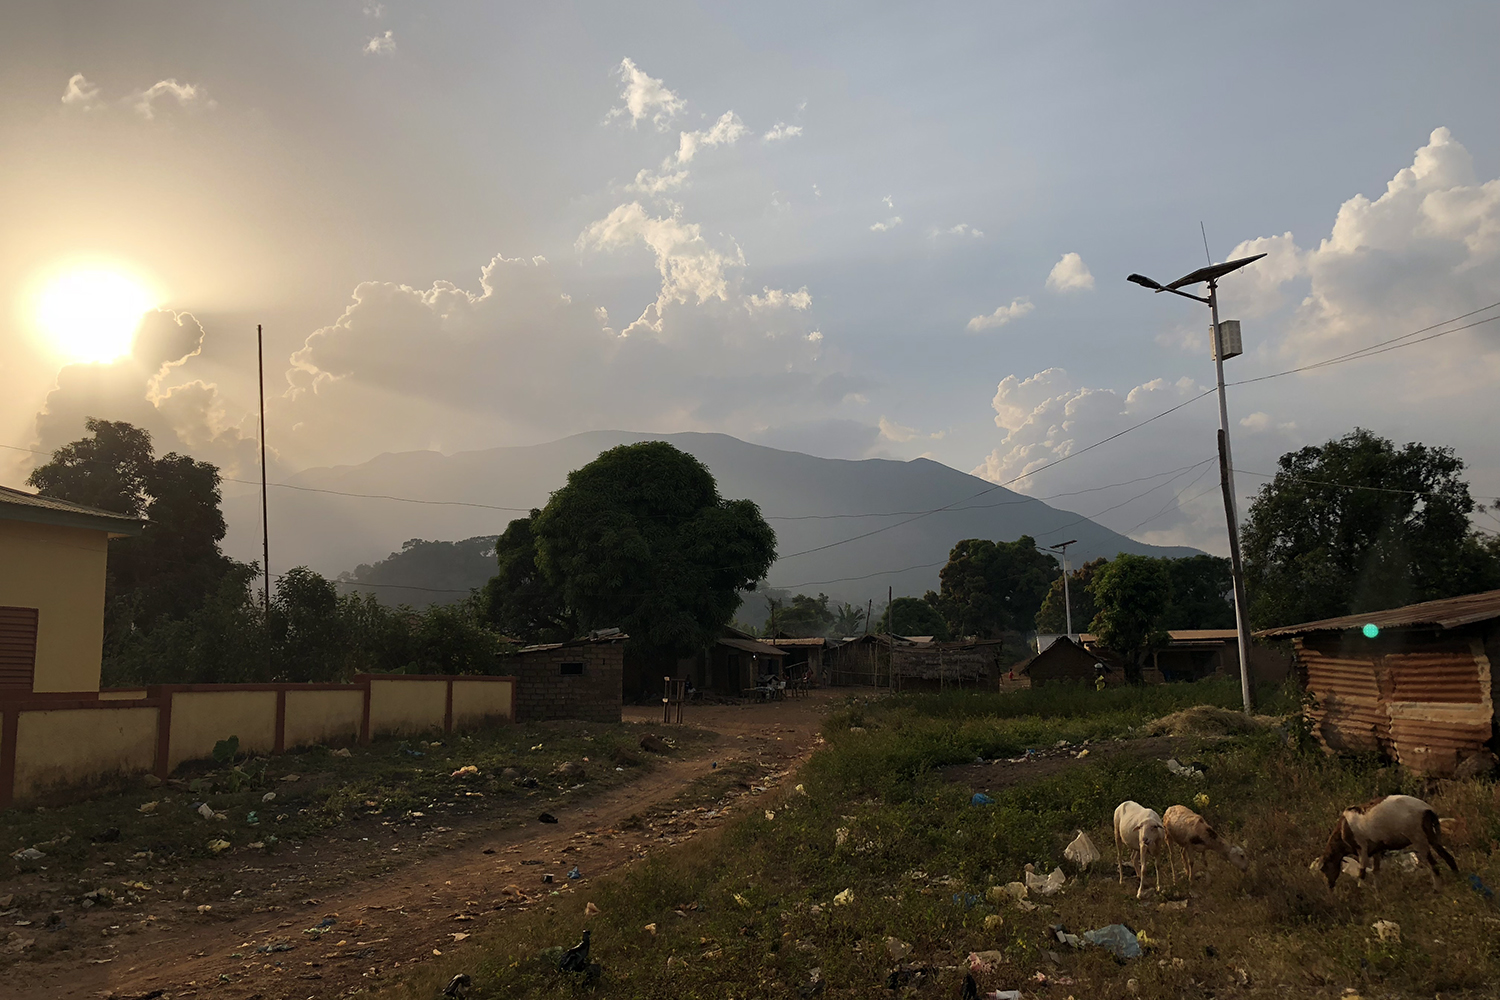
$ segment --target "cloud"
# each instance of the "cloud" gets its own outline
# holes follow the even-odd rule
[[[795,310],[806,310],[811,306],[812,298],[807,287],[803,286],[799,291],[789,293],[781,289],[763,288],[764,295],[752,294],[745,299],[746,308],[752,311],[788,307]]]
[[[762,136],[765,141],[777,141],[800,136],[804,130],[801,125],[789,125],[779,121]]]
[[[870,226],[870,231],[877,232],[883,232],[888,231],[898,226],[902,223],[902,218],[898,215],[875,223]]]
[[[620,96],[624,103],[607,114],[606,121],[628,115],[633,128],[648,115],[658,130],[665,130],[675,116],[683,111],[685,103],[679,96],[666,87],[661,79],[653,78],[639,69],[630,58],[624,58],[616,71],[626,85]]]
[[[634,181],[626,186],[626,190],[653,195],[659,195],[683,186],[689,176],[688,170],[672,171],[665,169],[656,173],[645,167],[638,171]]]
[[[178,450],[215,463],[228,476],[246,475],[257,467],[257,440],[226,417],[224,404],[216,384],[182,374],[200,354],[206,331],[192,314],[160,310],[144,315],[129,355],[110,364],[76,364],[64,366],[36,419],[34,442],[39,450],[50,451],[85,434],[84,422],[87,417],[127,421],[149,431],[159,452]]]
[[[659,333],[662,313],[668,302],[686,302],[694,298],[699,305],[710,299],[729,300],[727,269],[744,265],[743,253],[736,244],[727,251],[714,248],[702,237],[700,227],[694,223],[686,223],[676,216],[652,217],[637,201],[616,207],[608,216],[589,225],[576,241],[579,250],[614,250],[640,242],[653,251],[662,280],[659,297],[621,335],[627,336],[644,327]]]
[[[78,108],[85,111],[92,111],[103,107],[103,102],[100,98],[100,88],[92,83],[81,73],[75,73],[69,80],[64,94],[61,100],[64,105]]]
[[[1046,280],[1047,289],[1059,293],[1094,289],[1094,278],[1078,253],[1070,252],[1064,254],[1051,270]]]
[[[363,49],[364,53],[374,55],[387,55],[396,52],[396,43],[393,30],[387,30],[381,35],[371,37]]]
[[[145,89],[131,96],[128,100],[134,111],[148,121],[154,120],[157,114],[156,102],[164,98],[174,99],[180,109],[202,108],[211,109],[217,105],[197,85],[182,83],[173,78],[160,81]]]
[[[893,442],[904,443],[919,439],[939,440],[946,436],[945,430],[931,433],[924,433],[913,428],[902,425],[881,416],[878,422],[880,436]]]
[[[947,229],[941,229],[935,228],[930,231],[929,237],[934,239],[945,236],[981,238],[985,235],[983,231],[964,223],[959,223]]]
[[[1245,241],[1234,248],[1232,258],[1267,251],[1268,257],[1222,279],[1221,302],[1226,314],[1252,316],[1268,315],[1281,307],[1288,289],[1300,294],[1277,353],[1299,361],[1317,359],[1426,326],[1500,300],[1500,179],[1477,180],[1471,155],[1446,127],[1431,132],[1427,144],[1416,150],[1411,165],[1396,172],[1383,194],[1373,200],[1359,193],[1341,204],[1329,232],[1313,249],[1299,249],[1291,233]],[[1470,379],[1486,366],[1474,364],[1476,353],[1497,360],[1500,334],[1490,327],[1446,337],[1423,349],[1424,360],[1442,360]]]
[[[1033,311],[1034,306],[1027,298],[1019,298],[1014,300],[1008,306],[1000,306],[992,314],[975,316],[967,323],[967,329],[976,332],[995,327],[1002,326]]]
[[[377,19],[383,18],[386,9],[383,3],[368,3],[363,7],[362,12],[367,16]]]
[[[736,114],[732,111],[726,111],[710,129],[681,133],[676,160],[680,165],[691,161],[699,148],[733,144],[748,131]]]
[[[718,430],[746,435],[768,424],[826,418],[866,383],[845,373],[818,338],[810,339],[802,312],[788,309],[748,316],[732,280],[721,300],[716,286],[663,302],[654,322],[637,326],[627,338],[607,328],[608,314],[584,290],[562,287],[557,270],[544,260],[495,257],[482,269],[477,291],[442,280],[424,289],[384,282],[363,282],[342,317],[314,332],[292,359],[287,400],[275,407],[298,426],[288,446],[307,462],[363,460],[373,439],[385,450],[424,448],[455,450],[542,439],[608,426],[645,430]],[[632,220],[613,232],[627,243],[643,242],[653,219]]]
[[[1252,434],[1260,434],[1275,431],[1286,433],[1296,432],[1297,426],[1294,421],[1278,423],[1270,415],[1262,411],[1256,411],[1240,419],[1239,425]]]

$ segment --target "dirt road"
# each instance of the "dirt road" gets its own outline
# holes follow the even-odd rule
[[[815,691],[810,698],[769,704],[690,707],[686,721],[715,734],[688,756],[666,758],[648,775],[630,784],[555,812],[557,825],[531,824],[501,832],[474,825],[432,828],[416,836],[371,828],[347,831],[276,856],[230,856],[203,862],[185,880],[199,887],[172,899],[158,893],[146,906],[86,909],[65,915],[76,945],[40,960],[11,964],[0,984],[0,998],[214,998],[218,1000],[302,1000],[377,991],[417,963],[466,947],[464,938],[513,913],[545,901],[552,891],[579,885],[719,824],[735,798],[775,784],[810,752],[831,693]],[[392,854],[412,857],[411,862],[375,879],[360,875],[374,858]],[[660,721],[651,709],[626,709],[626,721]],[[713,782],[716,801],[692,803],[690,796]],[[744,777],[742,786],[724,790],[723,770]],[[296,890],[302,883],[317,886],[318,896],[301,896]],[[567,873],[576,866],[582,877],[570,884]],[[25,927],[20,933],[48,933],[46,927]]]

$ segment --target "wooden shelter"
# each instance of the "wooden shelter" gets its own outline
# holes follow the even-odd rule
[[[1375,612],[1264,630],[1258,637],[1292,639],[1299,680],[1313,700],[1306,714],[1318,738],[1328,750],[1383,752],[1419,773],[1450,776],[1461,761],[1495,742],[1495,689],[1500,658],[1500,590]]]

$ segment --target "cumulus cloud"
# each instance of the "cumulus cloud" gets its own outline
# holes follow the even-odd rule
[[[1059,293],[1090,290],[1094,288],[1094,277],[1077,252],[1070,252],[1064,254],[1051,270],[1046,280],[1046,286],[1048,290]]]
[[[959,223],[946,229],[933,228],[928,235],[934,239],[947,236],[981,238],[985,235],[983,231],[964,223]]]
[[[786,308],[797,310],[806,310],[811,306],[812,298],[807,287],[805,286],[795,292],[787,292],[783,290],[765,287],[763,295],[752,294],[745,299],[746,308],[752,312],[769,309]]]
[[[293,358],[287,409],[299,427],[290,446],[322,461],[360,459],[373,438],[389,449],[481,447],[515,439],[536,440],[609,425],[648,430],[718,430],[748,434],[771,418],[789,421],[822,418],[865,384],[822,357],[822,344],[802,334],[801,313],[787,309],[749,318],[731,287],[722,300],[713,282],[700,302],[696,289],[685,289],[686,302],[667,301],[655,321],[623,338],[605,326],[609,316],[585,294],[564,288],[546,260],[497,257],[483,268],[477,291],[442,281],[425,288],[378,282],[361,283],[341,318],[313,333]],[[622,241],[643,241],[644,220],[613,231]]]
[[[374,55],[387,55],[396,52],[396,43],[393,30],[387,30],[381,35],[371,37],[363,49],[364,53]]]
[[[660,171],[653,171],[648,168],[642,168],[637,174],[633,182],[626,186],[627,190],[650,195],[660,195],[681,187],[690,176],[687,170],[675,171],[665,168]]]
[[[802,135],[803,129],[801,125],[790,125],[779,121],[762,136],[765,141],[776,141],[791,138]]]
[[[1014,299],[1009,305],[1000,306],[992,314],[975,316],[967,323],[968,331],[976,332],[991,328],[1002,326],[1033,311],[1034,306],[1027,298]]]
[[[885,220],[876,222],[869,227],[871,232],[883,232],[888,231],[902,224],[902,216],[896,215]]]
[[[1447,128],[1436,128],[1409,165],[1397,172],[1377,199],[1358,194],[1341,204],[1328,235],[1311,249],[1299,249],[1291,233],[1243,242],[1232,251],[1235,257],[1267,251],[1268,257],[1222,280],[1221,300],[1226,312],[1251,316],[1268,315],[1279,308],[1288,289],[1300,294],[1279,353],[1300,361],[1330,355],[1435,323],[1500,299],[1500,179],[1478,181],[1471,155]],[[1440,340],[1424,351],[1427,358],[1468,359],[1461,367],[1472,370],[1475,352],[1496,360],[1500,337],[1491,327]]]
[[[639,243],[649,248],[655,255],[662,282],[659,297],[622,334],[626,337],[646,327],[660,334],[662,314],[668,303],[695,299],[699,305],[711,298],[726,302],[729,296],[727,269],[744,265],[743,253],[736,244],[725,251],[714,247],[703,238],[699,224],[685,222],[676,216],[664,217],[652,216],[637,201],[618,206],[607,216],[589,225],[576,241],[579,250],[613,250]]]
[[[606,120],[629,116],[632,128],[648,117],[659,130],[665,130],[675,116],[683,111],[685,103],[680,97],[664,85],[663,80],[651,77],[639,69],[630,58],[624,58],[616,71],[625,85],[620,95],[623,104],[608,113]]]
[[[70,77],[64,94],[61,100],[64,105],[86,111],[95,110],[103,106],[99,87],[91,82],[81,73],[76,73]]]
[[[690,162],[700,148],[733,144],[748,131],[734,111],[727,111],[708,129],[681,133],[675,162],[682,164]]]
[[[174,78],[160,81],[145,89],[134,94],[128,101],[135,112],[148,121],[154,120],[158,112],[157,102],[168,98],[174,100],[179,108],[185,109],[196,108],[212,108],[217,106],[203,91],[199,86],[189,83],[182,83]]]
[[[152,433],[158,452],[177,450],[216,463],[227,476],[247,475],[257,464],[257,443],[253,433],[243,433],[240,424],[229,420],[216,383],[186,377],[182,370],[200,355],[205,332],[193,314],[159,310],[144,315],[129,355],[109,364],[72,364],[63,367],[35,422],[36,449],[48,452],[85,434],[84,422],[87,417],[128,421]]]

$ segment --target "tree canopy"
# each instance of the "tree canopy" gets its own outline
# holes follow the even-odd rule
[[[536,547],[535,565],[560,592],[563,606],[576,615],[581,628],[622,627],[630,636],[630,645],[638,655],[675,658],[709,645],[733,616],[742,599],[768,571],[775,558],[775,534],[752,501],[721,499],[712,474],[700,461],[665,442],[655,441],[615,447],[569,475],[567,482],[530,521]]]
[[[150,518],[141,535],[110,541],[105,592],[110,631],[151,626],[164,618],[185,616],[200,606],[228,575],[233,564],[218,548],[227,531],[220,508],[220,472],[214,465],[174,453],[155,458],[150,433],[129,424],[89,418],[85,423],[90,435],[59,448],[48,462],[35,468],[27,480],[39,493],[124,514]]]
[[[1008,631],[1026,632],[1031,629],[1052,580],[1061,576],[1053,558],[1037,549],[1035,540],[1028,534],[1010,542],[998,542],[981,539],[963,539],[952,548],[948,562],[940,572],[941,590],[936,596],[935,606],[944,618],[950,634],[996,638]]]
[[[1035,619],[1037,632],[1063,635],[1067,630],[1066,600],[1071,602],[1073,628],[1077,633],[1087,630],[1097,611],[1089,586],[1098,570],[1108,562],[1105,558],[1100,557],[1072,569],[1069,575],[1068,594],[1064,595],[1063,578],[1060,573],[1051,583]]]
[[[930,635],[939,640],[949,640],[951,636],[947,623],[932,602],[924,598],[900,597],[893,600],[879,620],[876,631],[882,633],[891,633],[902,636],[921,636]]]
[[[1095,572],[1088,588],[1098,609],[1089,627],[1104,647],[1121,655],[1125,660],[1127,677],[1135,683],[1141,679],[1145,659],[1152,651],[1165,645],[1168,639],[1164,623],[1171,596],[1171,578],[1165,560],[1126,553],[1121,553]]]
[[[576,637],[580,631],[577,616],[567,606],[560,584],[548,578],[537,565],[537,551],[533,523],[541,511],[533,509],[529,517],[512,520],[495,544],[496,573],[485,586],[482,592],[486,617],[500,632],[529,642],[562,642]]]
[[[1412,443],[1401,446],[1358,427],[1344,437],[1282,455],[1275,478],[1263,487],[1250,507],[1243,532],[1243,549],[1252,623],[1259,628],[1377,610],[1500,587],[1500,546],[1476,533],[1468,520],[1476,505],[1462,476],[1465,464],[1448,448]]]
[[[829,598],[823,593],[814,598],[803,594],[797,594],[789,600],[768,599],[767,635],[794,638],[826,636],[835,619],[835,612],[829,608]]]

